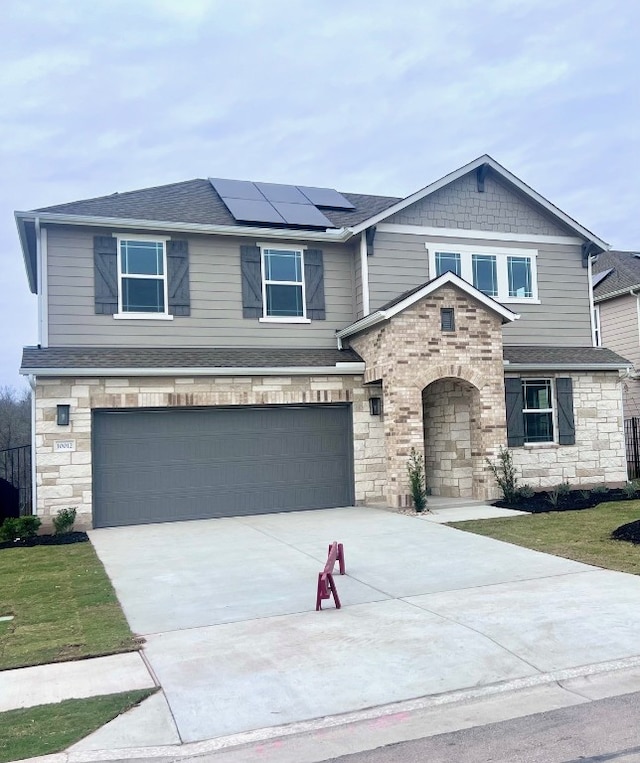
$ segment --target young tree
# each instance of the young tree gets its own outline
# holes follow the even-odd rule
[[[31,392],[29,388],[17,389],[5,386],[0,388],[0,450],[31,444]]]

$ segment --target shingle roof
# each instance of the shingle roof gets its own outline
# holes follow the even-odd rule
[[[195,179],[166,185],[120,193],[41,208],[33,211],[67,214],[71,215],[137,219],[151,221],[235,226],[244,224],[236,221],[208,180],[204,179]],[[337,228],[357,225],[396,203],[400,198],[349,193],[343,193],[354,206],[355,210],[321,210]]]
[[[556,365],[582,365],[587,369],[605,365],[623,367],[632,365],[631,363],[607,348],[597,347],[567,347],[545,346],[505,346],[503,350],[504,359],[510,364],[551,366]]]
[[[594,276],[607,270],[612,270],[603,280],[594,287],[594,299],[601,299],[620,291],[640,285],[640,257],[633,252],[609,251],[600,254],[593,268]]]
[[[218,368],[247,368],[332,367],[339,363],[361,362],[361,358],[352,350],[324,349],[270,348],[147,348],[75,347],[24,347],[21,370],[28,373],[30,369],[64,369],[68,368],[97,369],[107,369]]]

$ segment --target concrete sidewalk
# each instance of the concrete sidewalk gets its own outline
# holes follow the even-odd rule
[[[48,664],[11,670],[0,671],[0,712],[39,705],[59,702],[68,699],[88,697],[141,689],[152,688],[157,685],[138,651],[96,658]]]

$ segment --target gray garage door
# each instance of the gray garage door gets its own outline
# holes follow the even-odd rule
[[[99,527],[345,506],[353,503],[351,412],[349,406],[320,405],[111,411],[95,411],[93,425],[94,502],[94,526]]]

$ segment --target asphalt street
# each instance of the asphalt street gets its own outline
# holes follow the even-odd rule
[[[640,692],[587,703],[493,724],[391,745],[373,750],[330,759],[330,763],[591,763],[640,763]]]

